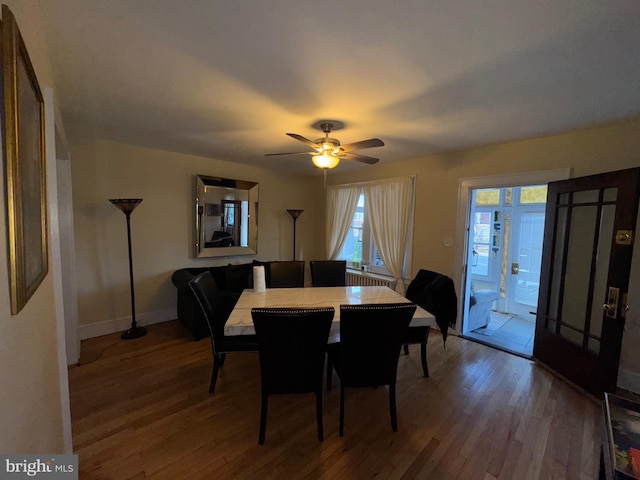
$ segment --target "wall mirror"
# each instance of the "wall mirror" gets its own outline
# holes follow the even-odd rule
[[[222,178],[200,175],[196,175],[195,200],[195,257],[217,257],[239,255],[257,254],[258,226],[258,183],[249,181]]]

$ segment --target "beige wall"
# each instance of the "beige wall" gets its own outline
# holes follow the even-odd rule
[[[82,145],[76,144],[71,148],[78,288],[79,322],[83,338],[125,327],[131,321],[125,215],[108,202],[108,198],[144,198],[131,217],[137,321],[143,324],[176,318],[176,292],[171,280],[172,273],[178,268],[248,262],[255,258],[261,260],[290,260],[292,256],[293,223],[286,211],[287,207],[305,210],[297,224],[297,249],[299,258],[309,259],[321,256],[323,243],[316,229],[320,222],[323,189],[321,178],[294,175],[206,158],[198,157],[105,141],[94,141]],[[193,258],[192,247],[194,177],[199,174],[260,182],[258,255],[218,258]]]
[[[9,294],[5,195],[1,195],[0,201],[0,294],[0,453],[63,453],[69,446],[65,446],[65,420],[68,416],[68,398],[63,395],[66,391],[66,376],[60,373],[66,368],[63,331],[57,323],[53,281],[54,273],[51,260],[48,275],[22,311],[16,316],[11,316]],[[23,0],[16,1],[4,0],[16,17],[32,60],[42,91],[52,85],[48,61],[31,1]],[[48,170],[55,169],[55,155],[47,155]],[[47,137],[52,138],[53,120],[49,114]],[[4,185],[4,167],[0,172],[0,179]],[[53,153],[50,145],[47,153]],[[54,253],[50,247],[50,259]]]

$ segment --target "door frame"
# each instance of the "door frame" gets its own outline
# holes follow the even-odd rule
[[[521,186],[547,184],[553,181],[571,179],[571,167],[559,169],[478,177],[463,178],[459,179],[456,237],[454,259],[453,279],[459,299],[458,306],[458,316],[460,320],[455,327],[456,334],[459,336],[465,319],[464,313],[468,311],[470,277],[467,273],[467,264],[469,241],[469,216],[471,208],[471,190],[476,189],[494,187],[499,188],[513,186]]]

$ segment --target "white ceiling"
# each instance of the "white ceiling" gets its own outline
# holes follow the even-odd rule
[[[336,120],[345,127],[332,134],[345,144],[378,136],[386,146],[357,152],[391,162],[486,144],[540,136],[640,115],[640,4],[635,0],[489,0],[478,3],[460,0],[130,0],[41,0],[39,12],[52,57],[57,96],[68,136],[90,134],[114,140],[214,158],[311,174],[317,173],[307,155],[264,157],[265,153],[307,151],[306,146],[284,134],[291,131],[312,139],[322,136],[317,127],[321,120]],[[338,169],[370,168],[357,162],[342,161]]]

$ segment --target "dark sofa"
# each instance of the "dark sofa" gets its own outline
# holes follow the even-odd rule
[[[234,265],[230,264],[221,266],[185,268],[175,271],[171,279],[177,290],[177,311],[178,319],[192,332],[195,341],[205,337],[210,337],[210,333],[204,317],[196,299],[189,286],[189,281],[205,271],[211,272],[218,288],[221,307],[219,313],[221,321],[226,321],[241,294],[244,289],[253,288],[253,266],[263,265],[268,273],[268,267],[271,262],[254,261],[250,263]]]

